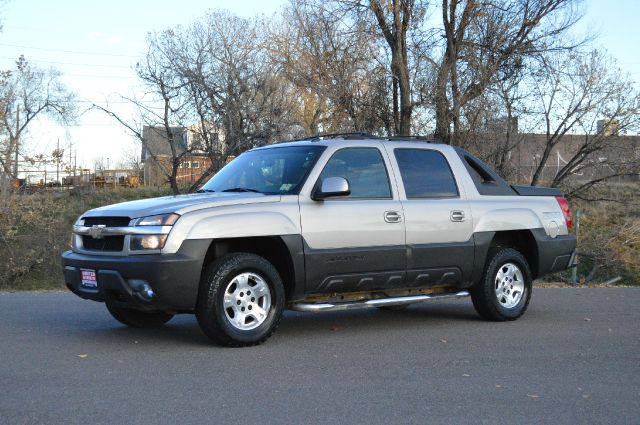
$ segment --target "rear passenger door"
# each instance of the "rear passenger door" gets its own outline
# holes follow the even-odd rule
[[[315,188],[326,177],[343,177],[349,182],[351,191],[349,196],[330,198],[320,201],[312,200],[309,192],[300,194],[301,223],[305,254],[306,276],[306,293],[362,291],[403,286],[406,265],[406,255],[404,221],[396,186],[391,184],[392,177],[387,155],[380,143],[377,147],[345,147],[334,151],[324,165],[319,163],[322,170],[312,183]]]
[[[386,147],[398,173],[400,198],[404,212],[405,218],[407,253],[407,273],[406,278],[408,286],[432,286],[458,284],[470,279],[472,273],[474,250],[471,210],[460,189],[445,155],[440,150],[418,147],[394,147],[393,143],[387,143]]]

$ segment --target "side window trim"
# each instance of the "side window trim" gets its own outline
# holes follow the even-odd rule
[[[384,200],[386,201],[395,199],[394,191],[392,186],[387,163],[385,159],[384,153],[381,148],[374,146],[349,146],[347,147],[340,148],[333,152],[326,162],[324,164],[319,174],[317,179],[312,188],[310,196],[312,195],[314,191],[318,188],[321,182],[322,175],[328,165],[335,155],[345,150],[360,149],[372,149],[377,151],[383,166],[390,196],[388,197],[354,197],[348,196],[344,197],[328,198],[323,201],[326,202],[331,202],[335,201],[340,202],[370,200]]]
[[[460,199],[460,188],[455,174],[446,156],[438,150],[434,149],[418,147],[393,147],[393,155],[396,162],[405,199],[408,201],[415,200],[421,200],[430,199],[434,200],[441,199]],[[444,161],[450,173],[455,187],[456,195],[428,196],[423,196],[415,197],[417,196],[408,197],[404,179],[402,175],[402,172],[396,152],[400,150],[426,151],[434,153],[440,156]]]

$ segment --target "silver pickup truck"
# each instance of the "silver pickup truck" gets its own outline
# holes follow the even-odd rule
[[[243,347],[264,342],[275,330],[285,309],[312,312],[373,307],[397,310],[429,299],[470,296],[477,312],[487,320],[502,321],[518,319],[525,311],[531,298],[532,280],[573,266],[577,239],[572,235],[569,205],[557,189],[509,185],[481,161],[460,148],[408,138],[380,138],[352,135],[312,138],[262,147],[245,152],[214,175],[197,193],[121,203],[86,211],[73,226],[72,250],[63,253],[64,274],[67,287],[82,298],[103,302],[116,320],[133,327],[160,327],[178,313],[194,313],[203,332],[218,344]]]

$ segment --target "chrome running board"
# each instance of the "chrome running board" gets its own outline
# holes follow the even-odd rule
[[[336,303],[295,303],[290,306],[290,309],[305,312],[319,312],[345,310],[368,308],[388,306],[393,306],[423,302],[435,299],[456,298],[461,298],[469,296],[469,292],[467,290],[454,293],[434,294],[387,298],[374,299],[363,301]]]

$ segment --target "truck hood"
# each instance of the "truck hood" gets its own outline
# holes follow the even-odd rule
[[[282,199],[280,195],[267,195],[255,193],[200,193],[144,199],[109,205],[87,211],[82,217],[126,216],[132,219],[142,217],[159,214],[176,213],[181,215],[195,210],[233,205],[278,202]]]

